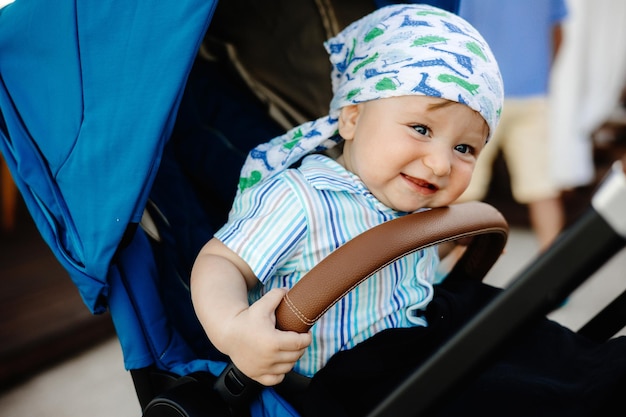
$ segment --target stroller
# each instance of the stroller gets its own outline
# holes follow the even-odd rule
[[[242,85],[205,61],[195,59],[217,2],[192,0],[143,3],[135,1],[83,2],[18,2],[0,10],[0,149],[42,235],[79,290],[87,307],[96,314],[109,309],[145,416],[229,416],[232,409],[255,416],[298,416],[295,410],[272,388],[257,391],[253,385],[241,384],[243,377],[211,345],[193,314],[187,284],[190,267],[200,247],[224,221],[245,151],[255,142],[236,150],[222,133],[227,126],[198,126],[196,108],[218,113],[214,119],[228,120],[228,98],[235,103],[232,112],[245,112],[247,121],[256,128],[253,138],[257,143],[283,132],[283,125],[267,121],[266,111]],[[372,415],[418,415],[474,370],[480,362],[523,323],[550,310],[625,244],[626,229],[622,214],[626,204],[624,172],[617,164],[588,212],[500,296],[391,395]],[[484,203],[469,203],[406,217],[404,223],[392,222],[341,248],[319,266],[349,277],[339,288],[330,288],[318,304],[309,306],[310,283],[324,278],[309,276],[290,292],[290,298],[308,312],[306,317],[316,317],[343,292],[397,256],[430,244],[474,236],[466,253],[450,274],[481,279],[495,262],[506,242],[507,224],[499,213]],[[602,340],[624,326],[620,298],[580,331]],[[211,137],[211,143],[224,147],[226,157],[214,161],[201,141],[191,140],[198,147],[188,148],[190,138]],[[278,309],[279,326],[300,331],[311,325]],[[223,89],[204,96],[207,79],[219,79]],[[592,238],[596,247],[579,249],[577,242]],[[37,30],[21,30],[26,23]],[[151,59],[135,59],[148,53]],[[423,395],[411,395],[417,388]]]

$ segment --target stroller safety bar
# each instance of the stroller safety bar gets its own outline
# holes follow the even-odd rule
[[[411,214],[382,224],[363,233],[345,244],[333,252],[311,270],[288,292],[276,311],[277,327],[283,330],[305,332],[333,305],[365,279],[394,261],[411,253],[433,245],[464,238],[473,237],[464,254],[450,273],[454,275],[461,273],[472,279],[481,280],[497,260],[505,246],[508,234],[508,224],[500,212],[490,205],[480,202],[468,202]]]

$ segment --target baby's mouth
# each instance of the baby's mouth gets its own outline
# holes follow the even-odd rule
[[[436,185],[424,180],[406,175],[407,174],[402,174],[403,177],[408,181],[414,184],[418,187],[424,189],[426,189],[433,192],[438,190],[440,188],[436,186]]]

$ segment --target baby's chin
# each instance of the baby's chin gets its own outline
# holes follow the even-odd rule
[[[423,209],[431,208],[429,204],[408,204],[404,203],[406,204],[395,204],[391,205],[385,204],[389,207],[396,211],[401,212],[410,213],[419,211]]]
[[[443,207],[448,206],[452,204],[454,204],[456,199],[447,199],[443,200],[440,200],[431,202],[427,204],[422,205],[419,209],[413,210],[416,211],[420,209],[429,209]]]
[[[398,212],[409,213],[432,208],[447,206],[454,203],[457,197],[442,193],[441,190],[434,195],[427,197],[408,196],[404,195],[402,199],[397,196],[383,195],[377,195],[373,193],[376,198],[384,205]]]

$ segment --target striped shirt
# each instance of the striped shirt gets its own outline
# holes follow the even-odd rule
[[[290,288],[315,265],[337,248],[355,236],[379,224],[406,214],[390,209],[378,201],[367,189],[358,177],[330,158],[320,155],[308,155],[299,168],[286,170],[254,187],[246,190],[236,198],[227,223],[214,236],[245,260],[261,283],[249,293],[251,303],[273,288],[282,287]],[[293,369],[304,375],[311,376],[321,368],[335,352],[350,348],[385,329],[427,324],[419,313],[432,298],[433,291],[432,284],[439,259],[435,248],[431,247],[407,256],[387,266],[355,288],[324,314],[312,328],[313,342]]]

